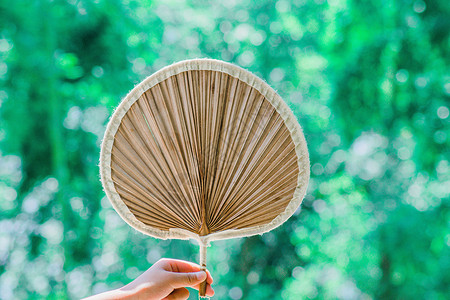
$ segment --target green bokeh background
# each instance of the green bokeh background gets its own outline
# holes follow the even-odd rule
[[[300,209],[282,226],[262,236],[216,242],[208,249],[208,264],[215,280],[216,299],[450,299],[450,154],[450,2],[446,0],[334,0],[256,1],[244,0],[208,1],[58,0],[48,1],[0,1],[0,299],[76,299],[127,284],[163,256],[194,261],[198,260],[198,245],[188,241],[163,241],[145,236],[126,225],[112,208],[101,187],[98,167],[100,143],[109,117],[120,100],[137,83],[164,66],[187,58],[207,57],[229,61],[248,69],[267,81],[287,102],[303,127],[310,151],[311,179],[307,195]]]

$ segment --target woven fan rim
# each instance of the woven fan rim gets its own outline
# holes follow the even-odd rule
[[[250,72],[236,65],[219,60],[205,58],[180,61],[161,69],[148,77],[138,84],[125,96],[112,115],[108,123],[101,146],[100,161],[100,172],[102,185],[107,196],[116,211],[130,226],[143,233],[161,239],[173,238],[178,239],[186,239],[193,238],[206,245],[211,241],[215,240],[233,238],[262,234],[279,226],[291,216],[301,204],[306,192],[310,175],[310,168],[309,155],[305,139],[301,127],[296,118],[288,106],[275,90],[264,81]],[[297,185],[292,198],[284,211],[267,224],[234,230],[228,230],[212,233],[204,237],[184,229],[172,228],[167,231],[152,227],[139,221],[122,200],[116,189],[111,176],[111,154],[115,136],[123,118],[128,110],[139,98],[144,92],[170,77],[189,70],[206,70],[223,72],[244,82],[261,93],[281,116],[287,128],[294,143],[299,170]]]

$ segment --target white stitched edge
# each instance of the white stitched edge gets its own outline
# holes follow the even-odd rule
[[[207,246],[210,241],[224,239],[248,236],[264,233],[278,227],[290,217],[300,205],[306,192],[310,175],[310,169],[309,156],[305,139],[300,126],[289,107],[273,89],[265,82],[255,75],[235,65],[218,60],[210,59],[193,59],[179,62],[166,67],[148,77],[130,91],[115,110],[107,126],[101,147],[100,160],[100,168],[101,180],[106,194],[114,208],[129,225],[145,234],[158,238],[165,239],[169,238],[184,239],[192,238]],[[235,230],[227,230],[210,234],[205,236],[200,236],[187,230],[174,228],[166,231],[146,225],[138,220],[130,211],[120,197],[115,188],[111,176],[111,153],[115,135],[125,114],[135,101],[147,90],[172,76],[190,70],[207,70],[223,72],[241,80],[257,90],[273,105],[284,121],[293,139],[298,160],[299,173],[296,187],[292,199],[284,211],[269,223],[265,225]]]

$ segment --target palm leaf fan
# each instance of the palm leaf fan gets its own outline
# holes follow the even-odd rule
[[[101,147],[100,170],[103,187],[114,208],[129,225],[146,234],[157,238],[196,239],[200,246],[200,265],[206,267],[206,249],[210,241],[259,234],[269,231],[285,222],[300,205],[305,193],[309,179],[309,158],[306,143],[300,126],[288,106],[270,86],[256,76],[237,66],[217,60],[207,59],[194,59],[173,64],[155,73],[136,86],[122,101],[109,121]],[[202,284],[199,295],[204,296],[206,284]]]

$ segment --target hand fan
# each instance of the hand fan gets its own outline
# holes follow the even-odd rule
[[[207,59],[196,59],[183,61],[161,69],[136,86],[122,101],[109,121],[101,147],[100,170],[103,187],[114,208],[129,225],[149,236],[164,239],[196,239],[200,246],[200,265],[206,268],[206,249],[210,241],[261,234],[275,228],[287,220],[300,205],[305,193],[309,179],[309,158],[306,143],[300,126],[290,109],[280,97],[268,84],[249,72],[237,66],[217,60]],[[200,288],[200,296],[205,296],[206,282]]]

